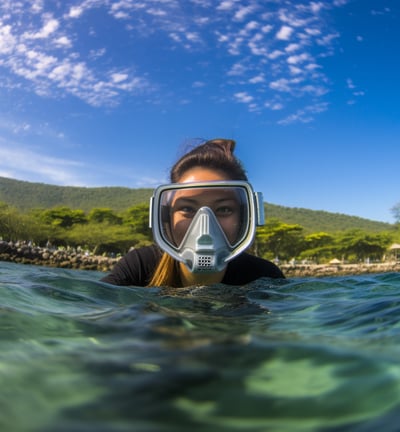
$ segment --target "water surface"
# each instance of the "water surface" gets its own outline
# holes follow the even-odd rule
[[[99,282],[102,273],[28,266],[0,262],[0,431],[68,432],[77,431],[193,432],[202,431],[224,432],[237,431],[261,432],[272,431],[397,431],[400,423],[400,273],[345,277],[288,279],[283,281],[263,279],[242,287],[219,285],[187,288],[179,290],[132,287],[116,287]]]

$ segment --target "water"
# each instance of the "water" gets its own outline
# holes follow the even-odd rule
[[[99,281],[100,273],[0,263],[0,431],[81,432],[125,431],[146,432],[247,431],[251,432],[282,431],[398,431],[400,423],[400,273],[317,279],[261,280],[240,288],[220,285],[173,290],[110,286]]]

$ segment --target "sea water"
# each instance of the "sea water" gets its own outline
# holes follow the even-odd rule
[[[185,288],[180,290],[133,287],[116,287],[100,282],[101,273],[28,266],[0,262],[0,430],[6,432],[22,431],[59,432],[89,431],[182,432],[210,431],[214,432],[247,431],[252,432],[281,431],[397,431],[400,427],[400,274],[395,274],[278,280],[262,279],[242,287],[219,285]]]

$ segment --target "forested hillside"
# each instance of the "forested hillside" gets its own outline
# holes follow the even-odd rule
[[[306,232],[316,232],[323,231],[328,233],[354,229],[360,229],[367,232],[381,232],[393,228],[392,224],[386,223],[338,213],[334,213],[318,210],[312,210],[301,208],[295,208],[287,207],[265,203],[265,212],[266,218],[276,218],[289,224],[297,224],[302,226]]]
[[[93,188],[47,185],[47,184],[27,182],[0,177],[0,202],[4,202],[22,211],[26,211],[35,208],[45,209],[60,206],[66,206],[72,209],[80,209],[87,212],[94,208],[110,208],[117,212],[122,211],[141,203],[147,203],[153,189],[133,189],[122,187],[103,187]],[[347,215],[306,209],[285,207],[267,203],[265,207],[267,219],[276,218],[288,224],[297,224],[302,226],[306,232],[316,232],[321,231],[334,232],[352,229],[359,229],[371,232],[379,232],[392,228],[391,224],[384,223]]]
[[[52,208],[58,206],[65,206],[75,209],[80,209],[86,212],[94,208],[100,208],[104,207],[111,208],[118,212],[141,203],[148,202],[153,189],[132,189],[124,187],[99,187],[93,188],[50,185],[16,180],[0,177],[0,201],[4,202],[15,207],[19,210],[25,211],[34,208]]]

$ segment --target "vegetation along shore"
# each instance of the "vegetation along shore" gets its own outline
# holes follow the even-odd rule
[[[149,199],[152,193],[151,189],[65,187],[25,182],[0,177],[0,260],[77,269],[109,271],[121,256],[131,248],[152,244],[152,233],[148,227]],[[261,257],[277,262],[288,277],[305,276],[322,276],[400,271],[400,220],[393,224],[375,221],[347,215],[297,208],[291,208],[265,203],[266,225],[258,228],[252,252]]]
[[[78,250],[74,248],[68,248],[38,247],[25,242],[12,242],[0,241],[0,261],[14,262],[15,263],[84,270],[93,270],[107,272],[111,270],[120,257],[100,256],[91,254],[87,251]],[[356,264],[342,263],[338,262],[325,264],[306,264],[300,263],[282,264],[280,266],[286,277],[321,277],[375,273],[396,272],[400,271],[400,261],[389,261],[377,263],[360,263]]]

